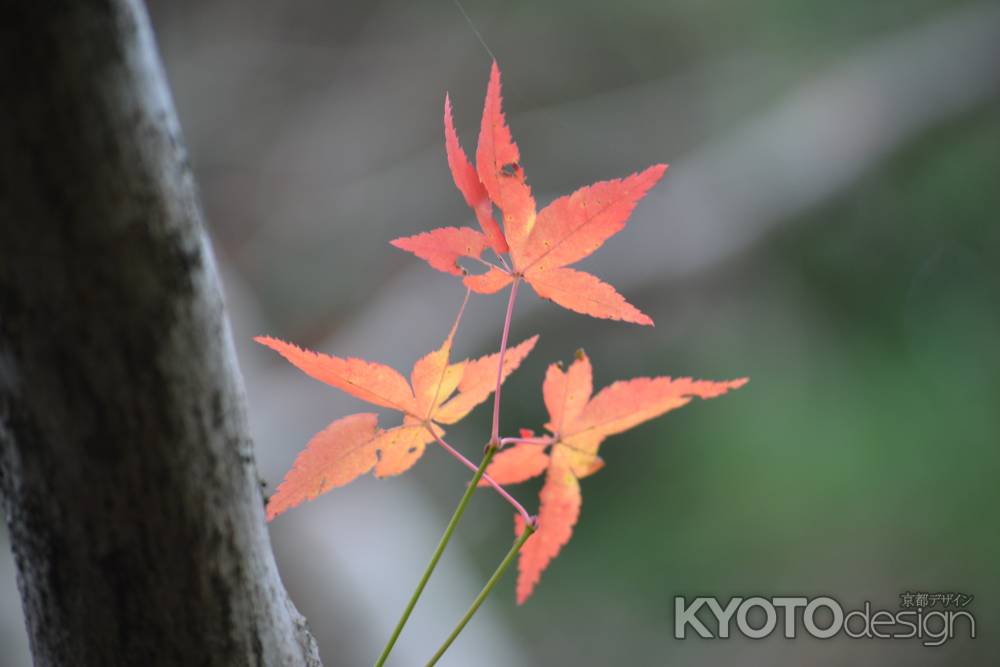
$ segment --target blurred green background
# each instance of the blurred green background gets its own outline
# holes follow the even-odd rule
[[[509,576],[442,665],[994,664],[998,655],[1000,408],[1000,5],[936,0],[708,2],[465,2],[463,7],[504,69],[506,110],[539,204],[582,185],[666,161],[672,168],[626,229],[585,264],[657,321],[655,330],[589,319],[525,296],[515,315],[512,339],[543,334],[536,351],[506,385],[503,424],[539,428],[545,420],[540,385],[546,365],[584,346],[595,364],[595,387],[636,375],[751,376],[748,387],[718,400],[697,402],[604,444],[605,469],[583,482],[584,506],[574,535],[525,606],[516,608]],[[361,405],[291,372],[248,341],[262,331],[333,353],[391,362],[402,370],[441,341],[462,296],[454,281],[387,245],[389,239],[442,225],[473,224],[447,172],[441,125],[442,96],[450,91],[463,144],[473,150],[490,58],[453,2],[155,2],[150,7],[216,244],[248,387],[262,474],[274,487],[312,433]],[[360,481],[274,522],[272,533],[285,582],[316,633],[327,665],[369,664],[388,634],[468,476],[439,452],[431,451],[404,479]],[[914,640],[674,640],[673,596],[833,595],[847,607],[895,608],[906,591],[973,593],[978,636],[927,649]],[[402,642],[394,664],[423,664],[508,548],[512,535],[508,507],[483,492],[476,499]],[[462,356],[494,351],[505,298],[475,296],[456,346]],[[0,638],[12,666],[25,660],[9,562],[4,562],[8,588]],[[490,410],[481,407],[448,438],[473,458],[486,438]],[[537,484],[515,489],[530,508],[537,507]]]

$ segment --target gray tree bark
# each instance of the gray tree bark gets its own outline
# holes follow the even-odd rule
[[[143,6],[136,0],[56,0],[8,3],[0,24],[0,465],[0,491],[16,562],[33,655],[37,665],[319,665],[317,647],[282,587],[270,548],[245,414],[243,392],[218,281],[178,126]]]

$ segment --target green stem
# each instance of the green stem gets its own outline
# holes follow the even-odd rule
[[[427,667],[431,667],[437,663],[455,640],[474,615],[509,567],[525,542],[535,531],[535,526],[531,523],[526,523],[521,535],[515,542],[509,552],[483,588],[459,623],[427,664]]]
[[[374,667],[382,667],[386,661],[409,617],[452,536],[474,493],[479,482],[497,450],[497,444],[492,442],[487,445],[484,457],[449,522],[418,584],[392,634]]]

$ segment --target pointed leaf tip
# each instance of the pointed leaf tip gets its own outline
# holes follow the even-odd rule
[[[521,550],[518,566],[519,573],[516,587],[518,604],[522,604],[530,596],[542,573],[551,561],[569,541],[580,513],[582,498],[579,483],[572,471],[569,462],[572,452],[564,447],[558,447],[552,453],[547,475],[540,494],[540,507],[537,519],[538,529],[525,543]],[[524,528],[523,520],[516,522],[516,529],[518,536]]]
[[[414,396],[407,380],[394,369],[386,365],[355,358],[343,358],[316,352],[267,336],[259,336],[255,341],[272,349],[301,371],[315,379],[370,403],[411,414],[415,408]]]
[[[511,251],[515,252],[527,237],[535,218],[535,203],[525,179],[525,174],[520,165],[520,154],[504,115],[499,67],[494,60],[483,109],[476,155],[476,168],[480,181],[485,188],[491,201],[502,213],[504,234]]]
[[[468,227],[443,227],[411,236],[394,239],[389,243],[399,249],[409,252],[426,261],[431,267],[443,272],[458,276],[464,275],[462,267],[457,262],[462,257],[478,260],[488,245],[488,241],[482,233]]]
[[[479,175],[469,160],[459,141],[454,125],[450,98],[446,93],[444,116],[446,156],[453,180],[469,207],[472,208],[490,246],[499,254],[508,251],[507,241],[493,216],[492,205],[485,187],[480,181]]]
[[[373,413],[359,413],[336,420],[312,438],[307,446],[297,457],[293,465],[267,503],[266,515],[268,522],[283,513],[334,488],[345,485],[372,469],[376,465],[378,442],[377,414]]]
[[[654,320],[631,304],[611,286],[588,273],[568,268],[556,268],[532,274],[526,278],[539,296],[550,300],[570,310],[602,319],[620,320],[637,324],[651,326]]]
[[[498,352],[475,359],[464,362],[464,369],[456,395],[443,404],[434,414],[435,421],[445,424],[452,424],[463,418],[475,407],[487,399],[495,391],[498,367]],[[504,358],[502,378],[504,381],[515,370],[534,347],[538,339],[538,334],[516,345],[508,348]]]
[[[464,373],[465,363],[449,364],[453,342],[471,293],[467,289],[462,303],[444,343],[436,350],[426,355],[415,363],[411,375],[411,383],[416,400],[418,416],[422,419],[433,419],[435,412],[440,404],[450,397],[458,385]]]
[[[475,214],[490,246],[498,254],[507,252],[507,241],[504,237],[499,225],[493,218],[493,206],[484,186],[479,180],[479,175],[469,161],[459,141],[451,111],[451,99],[446,93],[444,99],[444,146],[452,179],[465,201]]]

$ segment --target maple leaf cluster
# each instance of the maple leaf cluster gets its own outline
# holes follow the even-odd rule
[[[478,141],[475,169],[470,163],[459,142],[453,123],[450,99],[446,96],[444,118],[447,156],[454,182],[475,214],[483,232],[467,228],[446,227],[392,241],[395,246],[413,253],[440,271],[457,275],[465,275],[457,261],[461,256],[482,262],[485,250],[490,247],[503,262],[502,255],[509,252],[510,264],[491,265],[486,273],[466,276],[462,280],[471,291],[487,294],[497,292],[519,277],[532,286],[538,295],[571,310],[596,317],[652,325],[652,319],[624,299],[612,286],[585,272],[566,267],[595,252],[606,240],[623,229],[636,204],[662,177],[668,165],[658,164],[625,178],[599,182],[557,199],[538,213],[520,161],[520,155],[502,111],[500,73],[495,61],[492,67]],[[503,213],[503,232],[492,215],[493,204]]]
[[[580,350],[576,359],[564,372],[558,363],[549,366],[543,384],[543,398],[550,420],[543,427],[551,434],[548,438],[536,439],[532,431],[522,430],[523,441],[497,454],[486,472],[499,484],[519,483],[540,475],[546,475],[541,492],[537,531],[527,541],[520,553],[517,599],[520,604],[528,598],[544,569],[568,541],[579,515],[582,501],[579,480],[600,470],[605,465],[597,451],[606,437],[620,433],[686,404],[694,397],[705,399],[713,398],[745,384],[747,379],[718,382],[666,377],[642,377],[613,383],[592,396],[592,368],[589,358]],[[524,528],[523,519],[515,515],[515,534],[520,535]]]
[[[595,317],[651,325],[652,320],[599,278],[567,266],[586,257],[624,227],[636,204],[662,178],[667,165],[655,165],[625,178],[599,182],[557,199],[538,212],[502,109],[500,71],[493,62],[473,167],[461,146],[453,122],[450,98],[445,97],[444,122],[446,155],[453,180],[482,228],[446,227],[392,241],[393,245],[417,255],[439,271],[461,277],[469,291],[490,294],[523,280],[541,296],[571,310]],[[378,478],[406,472],[422,455],[427,444],[444,437],[443,425],[455,424],[496,391],[535,346],[537,335],[503,351],[473,360],[450,362],[452,347],[464,304],[442,346],[415,362],[409,381],[395,370],[382,364],[312,352],[270,337],[256,337],[308,375],[367,402],[402,413],[402,425],[380,429],[376,413],[359,413],[336,420],[311,440],[267,504],[268,519],[373,470]],[[542,394],[549,416],[544,437],[522,428],[520,437],[501,440],[515,444],[497,453],[480,484],[514,484],[545,474],[536,532],[527,539],[520,552],[517,600],[521,604],[530,596],[543,571],[570,538],[583,504],[579,481],[604,467],[597,451],[605,439],[688,403],[693,398],[710,399],[746,384],[747,378],[719,382],[667,377],[642,377],[610,384],[593,396],[591,360],[581,350],[568,369],[553,363],[545,374]],[[487,272],[470,275],[458,263],[462,257],[487,265]],[[525,527],[523,515],[516,514],[514,531],[520,536]],[[483,257],[491,249],[498,264]],[[494,216],[494,207],[501,213],[502,227]]]
[[[423,454],[427,444],[444,435],[442,425],[455,424],[491,395],[497,382],[499,354],[492,354],[476,359],[450,363],[451,348],[462,313],[461,309],[453,327],[441,347],[418,360],[414,365],[409,382],[394,369],[386,365],[353,358],[345,359],[304,349],[271,337],[255,337],[257,342],[274,350],[307,375],[369,403],[403,413],[403,425],[383,430],[378,427],[376,413],[361,413],[335,420],[311,440],[267,503],[267,520],[337,487],[345,485],[373,469],[377,478],[397,475],[411,468]],[[518,367],[537,342],[537,335],[507,350],[503,362],[501,382]]]

